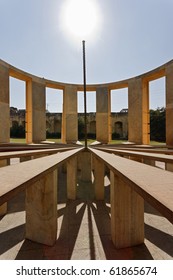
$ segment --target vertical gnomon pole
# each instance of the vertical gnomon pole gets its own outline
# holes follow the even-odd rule
[[[85,53],[85,42],[83,39],[82,43],[83,47],[83,77],[84,93],[84,116],[85,132],[85,148],[87,148],[87,114],[86,99],[86,68]]]

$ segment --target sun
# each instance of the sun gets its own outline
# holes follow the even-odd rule
[[[83,40],[87,40],[93,36],[98,32],[100,19],[99,10],[96,0],[66,0],[63,5],[61,13],[61,23],[63,27],[64,30],[75,38]]]

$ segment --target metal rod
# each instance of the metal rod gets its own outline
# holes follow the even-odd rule
[[[84,117],[85,133],[85,148],[87,148],[87,113],[86,98],[86,68],[85,53],[85,42],[83,39],[82,43],[83,47],[83,77],[84,93]]]

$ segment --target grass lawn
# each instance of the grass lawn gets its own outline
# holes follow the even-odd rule
[[[20,138],[10,138],[10,143],[22,143],[22,144],[26,143],[26,139]],[[123,142],[127,142],[127,140],[111,140],[110,144],[122,144]],[[153,146],[162,145],[166,145],[166,143],[159,142],[155,141],[150,141],[150,145],[155,145]],[[61,143],[61,139],[47,139],[47,141],[58,143]],[[97,141],[92,139],[87,139],[87,141],[88,145],[89,145],[94,142]],[[79,141],[84,145],[84,141],[83,140]]]
[[[151,141],[150,140],[150,145],[155,145],[153,146],[161,145],[165,145],[167,144],[163,142]]]
[[[26,143],[26,139],[22,138],[10,138],[10,143],[20,143],[25,144]]]
[[[26,139],[22,138],[10,138],[10,143],[19,143],[23,144],[26,143]],[[45,139],[48,141],[57,143],[61,143],[61,139]]]

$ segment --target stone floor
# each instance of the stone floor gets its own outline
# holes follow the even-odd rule
[[[110,210],[109,191],[110,189],[108,177],[105,181],[105,202],[99,202],[94,200],[93,185],[84,183],[79,180],[77,195],[78,199],[74,201],[66,201],[66,175],[63,173],[59,173],[59,184],[58,205],[57,209],[58,215],[58,226],[57,241],[55,245],[51,247],[25,240],[25,195],[23,192],[8,203],[8,214],[0,218],[0,260],[40,260],[44,259],[55,260],[108,260],[112,259],[123,260],[160,260],[164,259],[166,260],[173,259],[173,226],[155,210],[147,204],[145,204],[145,240],[144,244],[136,247],[116,250],[111,240],[110,231]]]

